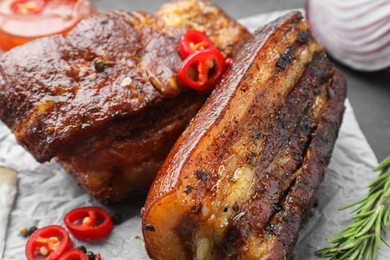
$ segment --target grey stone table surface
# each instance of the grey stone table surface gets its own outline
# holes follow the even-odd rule
[[[390,69],[372,73],[366,73],[351,70],[344,66],[338,64],[338,66],[344,73],[347,79],[348,85],[348,96],[354,109],[358,121],[374,152],[380,161],[390,154]],[[305,0],[213,0],[232,17],[236,19],[271,11],[300,8],[304,8],[305,4]],[[166,1],[162,0],[93,0],[99,10],[104,11],[111,9],[136,10],[142,10],[150,12],[156,11]]]

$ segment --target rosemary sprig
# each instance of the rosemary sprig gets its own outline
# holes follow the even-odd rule
[[[344,210],[350,208],[355,208],[349,213],[354,214],[353,218],[354,222],[329,239],[327,242],[334,244],[330,247],[321,249],[316,251],[315,254],[320,257],[332,259],[376,259],[376,252],[380,247],[381,241],[385,243],[389,248],[390,246],[380,235],[390,224],[390,155],[373,170],[377,171],[381,171],[380,175],[368,185],[369,189],[368,195],[361,200],[343,207],[339,210]]]

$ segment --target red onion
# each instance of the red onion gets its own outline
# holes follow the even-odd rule
[[[307,18],[316,37],[325,47],[327,51],[333,58],[346,65],[357,70],[366,71],[374,71],[390,67],[390,0],[307,0],[306,8]]]

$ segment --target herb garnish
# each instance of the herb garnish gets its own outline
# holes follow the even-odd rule
[[[382,171],[380,175],[368,185],[369,190],[368,196],[356,202],[340,208],[342,210],[355,207],[350,213],[355,214],[353,217],[354,223],[342,230],[327,241],[329,243],[335,244],[331,247],[322,249],[315,251],[316,255],[324,258],[337,259],[376,259],[376,251],[380,248],[381,240],[389,247],[390,246],[381,236],[381,232],[385,230],[390,224],[390,155],[373,170],[378,171]]]

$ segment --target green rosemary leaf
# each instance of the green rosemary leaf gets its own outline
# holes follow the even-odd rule
[[[390,174],[388,173],[383,176],[386,176],[388,179],[388,180],[385,184],[383,190],[384,188],[384,198],[383,198],[384,200],[386,196],[387,198],[390,194],[390,180],[389,180],[390,178],[389,178]]]
[[[332,237],[326,241],[328,242],[326,243],[341,243],[345,241],[346,239],[347,238],[353,236],[356,232],[356,230],[352,229],[348,231],[343,229],[343,232],[337,233],[337,234]],[[348,232],[344,232],[345,231],[347,231]]]
[[[358,223],[353,223],[355,224],[352,224],[343,230],[340,231],[327,240],[328,243],[335,243],[341,239],[345,238],[346,237],[350,237],[356,233],[356,229],[354,229],[352,225],[354,225]],[[360,225],[365,224],[363,223],[367,221],[364,219],[361,221],[359,221]]]
[[[370,193],[373,193],[379,190],[383,189],[384,185],[388,182],[388,180],[387,176],[383,175],[381,175],[377,178],[381,178],[380,180],[382,181],[378,181],[375,185],[375,183],[371,186],[369,186],[370,190]]]
[[[358,221],[354,222],[356,223],[351,224],[346,228],[351,229],[353,229],[356,234],[357,228],[358,228],[362,226],[362,225],[366,225],[369,220],[369,218],[365,218],[363,219],[362,219]],[[343,232],[344,232],[344,230],[340,231]]]
[[[339,247],[335,249],[337,250],[335,251],[339,250],[344,250],[356,247],[358,247],[362,241],[370,236],[371,235],[365,235],[367,236],[357,237],[359,238],[351,237],[344,243]]]
[[[362,203],[363,202],[368,198],[364,198],[358,201],[347,205],[339,208],[340,211],[343,210],[350,208]]]
[[[364,213],[357,213],[354,217],[353,215],[353,219],[357,219],[364,218],[373,214],[376,209],[373,209],[369,211]]]
[[[370,259],[376,259],[376,253],[377,249],[375,245],[375,238],[373,238],[372,241],[371,254],[372,258]]]
[[[389,168],[390,164],[390,156],[388,157],[381,162],[374,170],[377,171],[383,170],[384,169]]]
[[[383,190],[381,190],[370,196],[370,198],[366,201],[364,206],[360,209],[361,213],[362,211],[363,213],[368,211],[374,207],[376,203],[379,198],[383,193]],[[357,211],[353,211],[351,212],[355,212]]]
[[[378,222],[376,221],[377,219],[377,215],[378,217],[379,211],[377,210],[375,210],[375,212],[372,216],[371,215],[369,220],[367,224],[368,225],[363,226],[356,235],[355,237],[358,237],[363,235],[369,231],[374,224],[374,223]]]
[[[316,250],[315,253],[316,254],[322,255],[327,254],[328,254],[329,250],[329,248],[321,248],[323,249]]]
[[[369,188],[374,187],[378,187],[376,186],[382,187],[382,183],[387,181],[387,179],[385,175],[382,174],[380,175],[375,179],[371,181],[368,185]]]
[[[353,208],[350,213],[353,214],[352,219],[354,222],[330,238],[327,242],[333,244],[331,247],[326,248],[315,251],[316,256],[332,259],[376,259],[376,253],[380,246],[382,240],[390,249],[390,245],[381,237],[381,233],[390,225],[390,171],[388,171],[390,167],[390,155],[374,170],[382,170],[379,176],[368,185],[369,191],[366,197],[356,202],[352,203],[340,208],[341,211],[349,208]]]
[[[320,256],[329,258],[333,257],[337,255],[337,253],[330,252],[330,248],[325,248],[315,251],[315,254],[318,256]]]
[[[374,245],[375,241],[373,238],[370,241],[369,246],[370,244],[367,254],[368,258],[365,259],[375,259],[376,249]]]
[[[336,259],[340,260],[349,259],[350,259],[350,258],[354,252],[354,251],[350,249],[350,250],[347,251],[340,256],[340,254],[337,255]]]
[[[390,224],[390,205],[387,205],[384,216],[383,217],[384,226],[386,227],[387,226]]]
[[[354,252],[348,259],[352,260],[356,259],[359,255],[360,254],[361,246],[363,243],[357,248],[359,249],[354,251]]]
[[[390,248],[390,244],[385,240],[381,237],[382,242],[389,248]]]
[[[376,246],[378,249],[380,248],[381,234],[380,235],[381,229],[381,220],[383,212],[383,205],[380,205],[379,210],[378,216],[376,220],[375,227],[375,234]]]
[[[363,258],[366,253],[366,249],[369,241],[369,239],[368,239],[364,240],[364,241],[362,245],[362,249],[361,247],[359,251],[360,251],[358,258],[358,260],[364,259]]]

